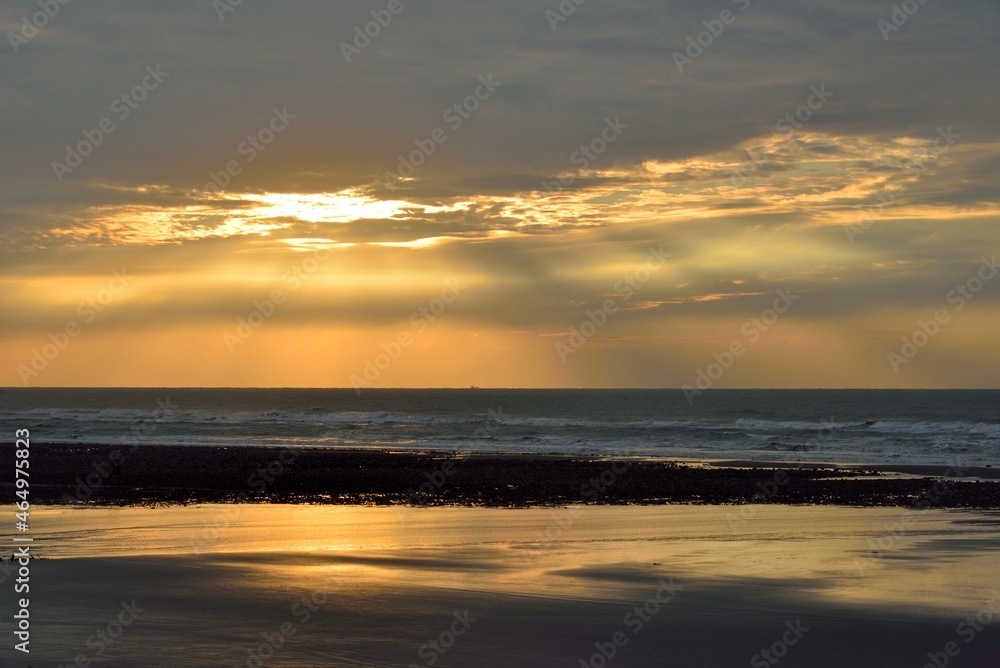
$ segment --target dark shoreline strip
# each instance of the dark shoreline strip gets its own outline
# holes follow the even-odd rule
[[[663,461],[506,455],[489,456],[303,448],[176,446],[128,446],[32,443],[31,499],[34,504],[144,505],[241,502],[276,503],[455,505],[498,507],[529,507],[580,503],[621,504],[728,504],[757,503],[1000,509],[1000,481],[933,477],[889,477],[874,468],[771,465],[691,466]],[[13,480],[7,475],[3,483],[12,499]],[[13,444],[5,444],[4,457],[13,458]],[[120,474],[111,464],[120,460]]]

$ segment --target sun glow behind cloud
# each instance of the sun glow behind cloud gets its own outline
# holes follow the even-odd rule
[[[226,200],[251,203],[246,215],[251,219],[272,219],[285,218],[318,223],[343,223],[362,219],[403,218],[463,210],[469,202],[457,202],[448,206],[438,206],[414,203],[401,200],[379,200],[356,189],[349,189],[338,193],[267,193],[261,194],[227,195]]]
[[[904,137],[887,140],[813,133],[798,135],[774,135],[747,141],[731,150],[674,162],[649,160],[635,165],[622,165],[563,174],[564,187],[535,189],[504,194],[471,194],[467,192],[431,198],[421,195],[421,179],[410,179],[397,197],[385,198],[380,185],[359,186],[332,193],[175,191],[156,184],[123,189],[133,200],[124,204],[96,204],[55,220],[48,238],[83,245],[177,243],[202,239],[257,235],[281,237],[286,229],[297,239],[307,235],[328,240],[342,236],[335,227],[362,221],[391,221],[401,230],[394,238],[351,238],[338,244],[374,243],[392,247],[419,249],[437,243],[483,238],[520,229],[534,233],[649,221],[691,220],[743,215],[797,215],[799,225],[855,225],[862,210],[882,202],[890,192],[895,202],[879,215],[898,218],[921,217],[955,218],[999,213],[995,206],[966,203],[961,207],[922,202],[907,196],[907,189],[958,161],[1000,150],[1000,145],[956,146],[937,155],[930,138]],[[479,225],[457,234],[431,232],[436,221],[475,217]]]

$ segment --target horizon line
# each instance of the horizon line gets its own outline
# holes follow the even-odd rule
[[[218,390],[339,390],[355,392],[354,387],[336,386],[321,387],[311,386],[162,386],[153,385],[145,386],[67,386],[0,386],[0,391],[13,390],[80,390],[119,389],[126,390],[135,389]],[[682,387],[494,387],[472,386],[431,386],[427,387],[400,387],[366,388],[360,393],[387,391],[418,391],[441,390],[464,391],[673,391],[682,392],[686,389]],[[699,390],[705,393],[733,391],[902,391],[915,392],[938,391],[1000,391],[1000,387],[981,388],[971,387],[941,387],[919,388],[884,387],[873,388],[845,387],[734,387],[730,388],[711,388],[707,390]]]

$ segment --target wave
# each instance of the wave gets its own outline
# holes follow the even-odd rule
[[[938,435],[943,433],[962,434],[977,434],[1000,439],[1000,424],[996,424],[980,422],[950,421],[895,421],[888,420],[875,422],[868,428],[872,431],[887,433],[917,434]]]
[[[21,410],[14,414],[8,414],[4,419],[16,419],[21,418],[74,421],[81,422],[125,422],[148,421],[186,423],[195,423],[213,422],[233,424],[286,423],[317,424],[423,424],[439,422],[457,422],[456,420],[426,415],[406,415],[387,411],[322,413],[310,412],[264,411],[186,410],[163,411],[146,409],[80,409],[41,408]]]
[[[803,421],[787,421],[741,418],[735,421],[735,426],[746,429],[789,431],[819,432],[862,427],[869,423],[820,421],[821,422]]]
[[[643,420],[600,420],[581,418],[534,416],[503,416],[497,423],[507,427],[609,429],[622,430],[675,430],[720,432],[723,436],[766,437],[776,438],[788,433],[852,432],[931,436],[965,434],[1000,439],[1000,424],[982,422],[940,421],[873,420],[846,422],[740,418],[732,421],[678,420],[649,419]],[[0,416],[0,420],[32,419],[101,423],[154,421],[175,423],[262,424],[270,423],[328,425],[383,425],[390,424],[433,425],[479,425],[491,422],[489,416],[446,416],[385,411],[346,411],[332,412],[313,407],[304,412],[294,411],[161,410],[113,408],[97,409],[75,408],[31,408]]]

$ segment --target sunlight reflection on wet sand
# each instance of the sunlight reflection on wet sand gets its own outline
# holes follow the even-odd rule
[[[331,572],[353,579],[410,582],[445,588],[565,597],[617,599],[622,578],[653,581],[660,577],[725,581],[752,579],[764,584],[794,581],[801,597],[892,606],[964,610],[981,595],[986,579],[993,578],[1000,541],[1000,513],[956,511],[913,511],[895,508],[788,507],[784,506],[600,506],[519,510],[470,508],[386,508],[339,506],[232,505],[160,508],[40,509],[35,513],[40,532],[37,551],[52,558],[141,555],[216,554],[216,561],[267,570],[278,557],[302,579]]]

